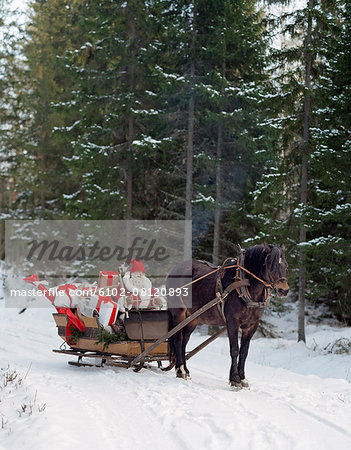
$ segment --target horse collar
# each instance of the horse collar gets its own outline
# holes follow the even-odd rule
[[[269,290],[272,286],[249,271],[244,267],[245,257],[245,251],[241,251],[238,255],[237,259],[228,258],[219,266],[215,266],[204,261],[199,262],[204,262],[211,267],[218,267],[207,275],[217,271],[216,284],[216,296],[221,300],[217,305],[217,306],[222,317],[226,322],[224,311],[224,303],[222,296],[224,292],[222,284],[222,279],[226,269],[236,267],[235,283],[233,283],[225,289],[231,288],[230,290],[226,295],[232,290],[236,291],[238,296],[243,300],[247,308],[264,308],[269,307],[271,294]],[[253,301],[248,288],[251,284],[247,278],[246,273],[247,272],[264,284],[264,296],[265,300],[262,302]],[[228,266],[228,261],[230,262]]]
[[[267,287],[268,286],[264,286],[264,292],[265,302],[257,302],[253,301],[248,286],[241,286],[236,289],[238,295],[245,303],[248,308],[257,307],[264,308],[269,307],[270,303],[270,293]],[[245,262],[245,251],[241,250],[238,255],[237,262],[238,266],[236,272],[236,280],[242,280],[246,278],[245,272],[242,268]]]

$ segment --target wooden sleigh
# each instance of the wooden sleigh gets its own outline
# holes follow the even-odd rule
[[[83,316],[77,308],[74,312],[84,324],[86,328],[82,336],[73,343],[67,344],[66,339],[66,328],[68,319],[65,314],[53,313],[59,336],[65,341],[60,349],[53,349],[55,353],[67,354],[78,357],[77,361],[69,361],[68,364],[78,366],[113,366],[127,368],[131,368],[135,371],[139,371],[142,367],[147,367],[148,363],[157,362],[158,367],[165,371],[170,370],[175,366],[173,362],[162,368],[162,361],[169,361],[169,338],[203,313],[225,299],[228,293],[221,297],[217,297],[192,314],[175,327],[168,331],[168,310],[159,311],[153,310],[133,310],[129,312],[129,318],[124,321],[128,340],[112,343],[106,346],[102,343],[96,342],[100,326],[96,317],[90,318]],[[191,351],[186,353],[186,359],[188,360],[226,331],[226,327],[223,327]],[[88,360],[95,359],[93,363]]]
[[[133,360],[144,351],[148,349],[156,340],[167,332],[168,326],[168,311],[141,310],[129,312],[129,318],[125,320],[125,326],[128,337],[128,340],[119,341],[107,345],[102,342],[98,342],[98,334],[100,330],[100,326],[97,317],[89,318],[81,314],[78,308],[74,311],[77,316],[84,324],[86,328],[81,337],[68,344],[66,340],[66,327],[69,320],[65,314],[53,313],[59,336],[65,341],[59,350],[53,349],[55,353],[69,354],[78,357],[77,362],[69,361],[69,365],[84,366],[96,366],[100,367],[104,365],[126,367],[130,367]],[[151,351],[144,363],[156,361],[161,368],[161,361],[168,361],[169,357],[169,343],[166,341],[161,343]],[[101,361],[94,363],[88,362],[84,362],[83,359],[94,358]]]

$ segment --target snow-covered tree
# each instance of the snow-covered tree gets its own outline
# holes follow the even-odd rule
[[[313,241],[313,228],[309,220],[311,207],[313,210],[315,181],[312,167],[316,146],[312,130],[319,124],[316,113],[318,98],[317,92],[321,83],[325,58],[325,42],[332,37],[335,30],[333,23],[338,13],[336,1],[317,2],[308,0],[302,8],[294,8],[289,12],[284,13],[283,18],[280,22],[283,26],[283,34],[287,37],[283,42],[282,48],[273,52],[275,63],[272,81],[272,86],[275,91],[272,96],[271,108],[277,112],[266,118],[265,123],[278,129],[276,153],[271,163],[271,170],[258,185],[254,193],[258,207],[258,216],[267,237],[286,240],[290,248],[292,265],[299,269],[295,273],[298,284],[300,306],[299,317],[299,340],[305,340],[304,321],[304,311],[306,288],[309,299],[315,282],[313,279],[314,263],[307,255],[307,247],[318,245],[318,241]]]
[[[339,2],[339,14],[334,16],[333,33],[326,34],[323,39],[324,61],[322,74],[316,96],[315,107],[316,125],[310,130],[315,144],[310,163],[311,191],[312,204],[308,210],[309,239],[306,245],[307,254],[311,261],[311,274],[315,283],[314,296],[325,298],[332,303],[334,310],[344,318],[351,318],[351,221],[351,186],[350,181],[351,163],[351,5],[350,0]]]

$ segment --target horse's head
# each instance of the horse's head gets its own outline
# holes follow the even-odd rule
[[[264,266],[264,279],[270,282],[278,296],[286,296],[289,291],[289,286],[287,282],[286,274],[288,265],[285,258],[284,252],[285,248],[285,244],[281,244],[281,246],[275,246],[264,243],[264,251],[266,254]]]

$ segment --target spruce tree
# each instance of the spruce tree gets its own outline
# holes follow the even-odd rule
[[[260,108],[259,101],[264,78],[265,54],[268,40],[265,31],[265,18],[262,10],[258,9],[255,2],[239,2],[224,1],[220,2],[200,2],[202,7],[201,24],[201,43],[203,66],[200,88],[203,112],[201,116],[202,136],[206,143],[203,147],[212,167],[206,181],[207,191],[201,190],[202,198],[209,198],[208,204],[214,206],[213,250],[212,258],[215,263],[219,263],[228,253],[233,254],[236,250],[236,243],[241,240],[247,231],[244,225],[245,221],[251,227],[245,217],[247,209],[249,186],[253,184],[261,169],[262,160],[262,131],[258,125]]]
[[[26,218],[54,218],[64,216],[62,195],[70,181],[63,160],[70,152],[69,146],[61,137],[54,134],[55,127],[64,125],[66,119],[53,108],[53,103],[66,98],[69,94],[70,80],[65,77],[63,65],[58,56],[64,54],[73,34],[70,1],[47,0],[49,1],[37,0],[31,4],[30,15],[25,24],[25,37],[21,43],[21,58],[18,58],[18,79],[12,103],[17,105],[17,125],[12,127],[10,145],[15,156],[12,176],[16,182],[14,188],[17,194],[14,206],[17,217]]]
[[[20,97],[20,90],[23,77],[23,62],[21,56],[21,48],[23,37],[23,26],[20,14],[13,9],[12,1],[1,1],[0,18],[0,212],[2,220],[13,216],[13,205],[16,199],[15,186],[17,180],[15,176],[19,137],[22,131],[24,118],[23,115],[23,104]],[[3,222],[1,227],[4,228]]]
[[[320,84],[325,57],[323,47],[324,36],[333,33],[332,19],[338,14],[335,1],[324,2],[320,4],[310,0],[305,7],[283,14],[282,31],[285,38],[281,49],[273,51],[273,56],[276,62],[273,74],[272,95],[265,101],[275,113],[265,119],[265,124],[276,129],[276,151],[271,162],[271,169],[258,185],[254,193],[258,207],[256,217],[261,220],[261,225],[270,239],[282,238],[287,241],[293,273],[291,279],[292,286],[298,286],[299,296],[299,327],[298,340],[305,340],[304,319],[305,296],[311,299],[312,276],[314,261],[308,258],[307,248],[311,243],[312,229],[309,222],[309,212],[313,205],[313,180],[311,166],[315,149],[315,142],[311,132],[317,124],[316,109],[317,89]],[[269,213],[264,211],[269,207]]]
[[[153,123],[157,122],[159,112],[155,100],[156,95],[155,77],[152,77],[154,44],[154,19],[149,7],[139,0],[124,2],[101,1],[84,4],[83,43],[79,48],[72,48],[68,53],[67,66],[75,81],[73,100],[62,106],[77,112],[78,119],[71,123],[71,127],[62,128],[61,132],[70,137],[73,147],[73,155],[65,161],[76,180],[72,192],[65,194],[66,205],[72,217],[98,218],[149,218],[150,211],[145,208],[144,194],[150,195],[150,185],[154,185],[155,181],[151,163],[156,148],[159,143],[153,136]]]
[[[351,0],[339,2],[339,14],[334,16],[332,32],[326,33],[323,37],[323,69],[320,83],[316,97],[316,125],[311,132],[316,147],[311,156],[310,170],[311,176],[311,196],[314,202],[308,212],[310,237],[306,250],[311,263],[311,273],[315,283],[314,296],[326,299],[332,306],[333,310],[349,322],[351,317],[350,291],[351,281],[349,268],[351,260],[351,225],[350,221],[351,201],[350,175],[351,171],[351,76],[349,68],[351,67]]]
[[[246,181],[255,177],[258,159],[253,153],[258,144],[253,141],[258,135],[256,111],[257,107],[257,81],[262,78],[264,62],[264,50],[266,43],[261,12],[256,10],[255,2],[226,2],[185,1],[181,2],[163,2],[167,12],[162,16],[164,32],[162,40],[163,46],[157,68],[162,82],[161,95],[165,98],[164,131],[170,138],[168,145],[169,164],[168,177],[173,181],[169,190],[169,181],[164,184],[165,198],[164,217],[185,217],[192,208],[193,226],[193,242],[198,256],[212,258],[213,218],[216,209],[216,247],[214,259],[218,260],[227,253],[229,240],[225,234],[230,234],[232,222],[219,233],[219,218],[225,212],[228,216],[233,208],[238,212],[238,200],[243,200]],[[221,188],[221,165],[225,168],[225,188]],[[222,241],[221,255],[217,256],[219,251],[218,238],[220,233]],[[230,252],[235,251],[235,246],[231,245]]]

